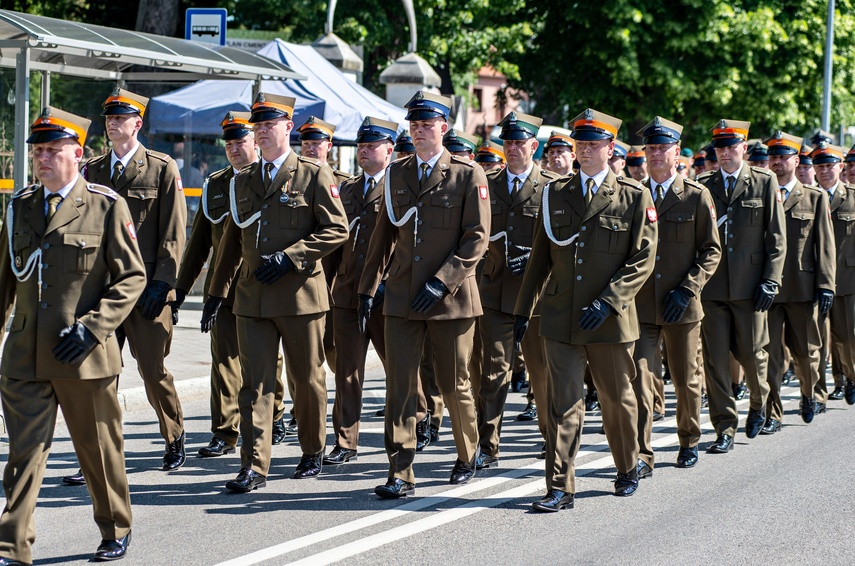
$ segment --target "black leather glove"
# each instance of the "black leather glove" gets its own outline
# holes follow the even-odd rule
[[[417,313],[423,313],[428,311],[446,296],[449,292],[445,284],[435,277],[427,281],[424,286],[415,297],[410,306]]]
[[[360,294],[358,296],[359,301],[358,312],[358,326],[360,333],[366,333],[367,323],[370,317],[373,304],[373,297],[368,295]]]
[[[530,255],[531,247],[515,246],[515,248],[525,252],[523,255],[509,259],[508,263],[508,267],[514,275],[520,276],[523,275]]]
[[[138,303],[142,308],[142,317],[147,320],[154,320],[160,315],[167,303],[167,295],[173,289],[170,285],[164,281],[152,280],[147,285]]]
[[[663,320],[667,323],[676,323],[682,318],[686,310],[693,295],[689,290],[683,287],[677,287],[666,296],[663,307]]]
[[[51,351],[59,363],[76,365],[82,362],[85,357],[98,345],[98,340],[81,322],[76,322],[72,325],[65,328],[59,333],[60,341],[58,345]]]
[[[755,306],[754,308],[756,312],[765,312],[771,307],[777,294],[778,284],[770,280],[763,280],[758,286],[755,292]]]
[[[201,320],[201,333],[209,333],[216,321],[217,315],[224,299],[219,297],[209,296],[203,307],[203,312]]]
[[[514,315],[513,332],[515,347],[516,352],[521,350],[521,343],[528,328],[529,324],[529,318],[521,315]]]
[[[172,318],[173,326],[177,325],[179,320],[179,310],[181,306],[182,306],[187,294],[188,293],[182,289],[178,288],[176,290],[176,300],[169,304],[172,311]]]
[[[377,288],[377,289],[373,298],[373,305],[372,309],[376,309],[380,307],[383,303],[385,298],[385,287],[386,289],[385,281],[381,281]]]
[[[832,291],[825,289],[819,289],[816,293],[815,297],[815,301],[818,302],[819,308],[819,312],[822,314],[827,314],[831,307],[832,307],[834,295]]]
[[[583,309],[583,314],[579,322],[580,327],[584,330],[595,330],[606,320],[611,313],[611,308],[606,302],[595,299],[588,308]]]
[[[254,275],[257,281],[267,285],[273,284],[281,277],[294,269],[293,263],[283,252],[279,251],[274,253],[261,256],[266,262],[254,271]]]

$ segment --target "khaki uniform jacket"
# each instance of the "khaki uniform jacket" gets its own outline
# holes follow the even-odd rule
[[[260,161],[244,167],[234,179],[234,206],[239,216],[226,226],[208,292],[210,296],[225,297],[239,268],[233,313],[240,316],[265,318],[314,314],[329,310],[329,294],[320,259],[332,252],[347,239],[347,220],[331,170],[327,165],[319,166],[315,161],[299,157],[291,150],[269,188],[265,192]],[[262,284],[255,279],[254,272],[265,262],[262,255],[283,251],[295,268],[271,285]],[[235,222],[243,224],[256,213],[260,213],[259,219],[242,229]]]
[[[836,276],[836,294],[842,296],[855,294],[855,185],[844,185],[841,181],[831,198],[830,205],[835,241],[837,263]]]
[[[700,299],[702,289],[716,269],[721,258],[721,246],[716,225],[715,207],[709,192],[703,185],[677,175],[658,208],[658,243],[654,270],[636,298],[639,321],[647,324],[664,325],[663,315],[665,299],[671,291],[678,287],[684,287],[694,295],[678,324],[694,323],[702,320],[703,314]],[[646,190],[650,191],[650,178],[643,184]]]
[[[503,168],[493,175],[488,176],[491,204],[491,237],[504,231],[506,236],[490,242],[479,286],[483,307],[509,314],[512,314],[524,277],[513,274],[507,267],[507,260],[523,254],[516,246],[531,248],[541,207],[541,199],[543,186],[559,178],[557,174],[543,170],[535,164],[527,179],[520,188],[516,198],[512,199],[508,187],[508,168]]]
[[[373,295],[391,258],[386,285],[384,315],[419,320],[454,320],[479,316],[483,313],[474,269],[487,250],[490,230],[490,202],[485,172],[474,163],[460,159],[443,149],[423,188],[419,185],[417,155],[412,155],[394,162],[388,167],[384,185],[389,184],[389,206],[398,222],[412,209],[418,212],[399,228],[394,225],[385,211],[387,196],[384,192],[380,214],[369,244],[368,258],[359,285],[359,294]],[[425,313],[414,313],[409,303],[433,276],[443,282],[451,293]]]
[[[834,235],[826,191],[796,182],[788,197],[783,203],[786,220],[787,238],[787,249],[780,291],[775,300],[776,303],[791,302],[811,302],[815,300],[817,291],[823,289],[834,292],[836,265],[834,243]]]
[[[701,175],[697,180],[709,189],[716,207],[716,213],[722,249],[722,258],[716,271],[703,290],[702,300],[730,301],[753,300],[757,288],[762,280],[772,280],[780,285],[786,252],[785,220],[776,175],[768,170],[755,168],[744,163],[730,200],[725,195],[725,187],[722,170]]]
[[[146,283],[142,258],[136,243],[133,222],[126,202],[109,188],[86,183],[81,176],[59,207],[48,229],[43,186],[34,185],[22,190],[12,201],[11,230],[12,234],[11,257],[8,226],[4,223],[0,240],[0,283],[4,329],[12,303],[17,306],[5,346],[0,375],[19,380],[94,379],[118,376],[122,370],[122,360],[115,332],[132,310]],[[51,351],[60,343],[59,332],[77,321],[81,322],[97,338],[99,345],[78,365],[60,364]],[[40,295],[38,265],[28,279],[19,282],[11,269],[13,265],[20,270],[41,249],[42,286]]]
[[[332,290],[333,302],[336,307],[354,309],[358,308],[358,288],[360,277],[364,268],[371,236],[374,230],[379,216],[386,214],[382,199],[384,178],[380,179],[371,192],[364,194],[365,176],[362,174],[341,184],[341,199],[346,212],[349,225],[353,224],[348,240],[340,249],[339,262]]]
[[[199,213],[195,218],[189,241],[185,249],[175,288],[189,292],[200,274],[213,248],[204,288],[204,300],[208,299],[208,292],[222,237],[226,227],[230,222],[229,189],[234,173],[233,166],[229,166],[211,174],[204,182]],[[233,306],[235,288],[233,284],[223,304],[227,306]]]
[[[150,150],[140,144],[115,188],[111,182],[111,153],[90,160],[82,171],[87,181],[111,187],[126,200],[135,224],[139,246],[145,265],[148,280],[164,281],[174,288],[186,238],[186,223],[187,215],[186,202],[177,165],[168,155]],[[170,292],[169,300],[174,300],[174,292]]]
[[[540,336],[575,345],[621,343],[633,342],[639,338],[639,327],[634,298],[653,270],[657,241],[656,211],[649,191],[632,179],[617,176],[610,170],[586,210],[581,184],[581,175],[557,180],[548,186],[550,223],[555,239],[563,241],[579,234],[574,243],[562,247],[550,240],[545,230],[547,201],[544,193],[543,212],[538,221],[533,247],[514,312],[518,315],[530,317],[539,291],[548,277],[542,296]],[[597,298],[609,304],[614,312],[594,331],[581,330],[578,323],[585,309]]]

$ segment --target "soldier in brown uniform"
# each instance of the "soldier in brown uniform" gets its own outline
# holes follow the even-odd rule
[[[647,157],[643,146],[631,146],[626,158],[626,164],[628,172],[633,179],[643,184],[649,179],[649,174],[648,170]]]
[[[846,184],[840,180],[843,168],[844,149],[821,141],[811,154],[819,187],[828,193],[836,253],[836,289],[829,315],[831,340],[824,336],[823,354],[820,364],[821,369],[826,367],[829,349],[837,356],[843,387],[843,395],[849,405],[855,404],[855,353],[855,260],[855,229],[855,186]],[[825,412],[826,383],[823,371],[819,377],[817,389],[820,401],[817,406],[816,412]],[[825,317],[821,315],[819,323],[822,330],[825,326]]]
[[[625,175],[626,161],[631,146],[619,140],[615,140],[614,151],[609,160],[609,166],[615,175],[620,176]]]
[[[517,351],[522,349],[535,398],[545,401],[547,382],[545,356],[538,330],[540,318],[537,309],[530,323],[532,330],[519,346],[514,344],[514,308],[528,260],[540,207],[543,186],[559,178],[556,174],[543,170],[532,161],[538,146],[536,135],[543,120],[521,113],[511,112],[499,123],[508,166],[488,178],[492,211],[490,244],[479,287],[484,312],[479,323],[484,352],[477,402],[480,446],[481,452],[477,465],[480,469],[499,464],[501,423],[511,378],[512,365]],[[541,421],[548,418],[548,411],[542,411]],[[545,433],[546,423],[540,422],[541,432]]]
[[[387,484],[375,487],[375,493],[382,498],[395,498],[415,493],[415,480],[412,467],[416,445],[416,407],[419,363],[426,339],[431,343],[438,386],[450,414],[457,456],[449,483],[463,484],[475,476],[478,450],[478,430],[468,367],[472,353],[476,317],[482,313],[475,275],[476,264],[486,252],[489,234],[489,205],[487,183],[483,170],[472,162],[453,157],[442,146],[442,137],[448,127],[446,120],[452,102],[446,97],[420,91],[407,103],[409,124],[417,154],[391,164],[385,177],[383,205],[387,212],[378,217],[359,287],[361,324],[366,324],[377,288],[384,273],[388,273],[383,311],[386,317],[387,389],[385,444],[390,463]]]
[[[716,271],[703,290],[701,299],[705,317],[701,329],[710,417],[717,435],[715,442],[706,449],[711,453],[725,453],[732,450],[738,421],[736,401],[732,395],[731,352],[745,371],[747,384],[750,390],[750,406],[745,425],[746,437],[754,438],[766,421],[768,355],[765,348],[769,341],[766,313],[778,292],[786,251],[786,230],[781,197],[774,172],[753,168],[743,163],[749,126],[748,122],[721,120],[713,129],[713,143],[720,166],[720,170],[706,173],[697,179],[708,188],[713,197],[722,248],[722,258]]]
[[[767,403],[767,418],[760,434],[773,434],[781,428],[783,410],[780,392],[785,364],[783,348],[784,342],[791,352],[802,395],[800,413],[804,422],[811,423],[817,410],[814,389],[820,378],[820,356],[821,340],[816,310],[824,316],[832,306],[834,293],[836,267],[833,230],[829,210],[827,193],[816,187],[805,186],[794,177],[802,138],[778,131],[766,141],[770,168],[776,175],[782,197],[786,223],[787,252],[783,270],[781,289],[768,313],[769,342],[766,348],[769,355],[768,380],[770,391]],[[821,404],[826,401],[821,395],[817,395]]]
[[[357,457],[359,430],[366,356],[370,340],[385,367],[385,347],[384,318],[379,310],[382,303],[385,284],[381,282],[375,297],[374,312],[364,332],[360,332],[358,321],[358,286],[367,255],[369,242],[379,215],[386,214],[382,207],[383,179],[392,155],[398,124],[367,116],[357,133],[357,158],[363,173],[343,183],[340,190],[342,203],[347,214],[350,235],[348,240],[339,250],[341,255],[332,290],[333,304],[331,320],[335,333],[335,341],[338,346],[335,377],[336,385],[332,419],[336,440],[334,448],[323,459],[323,464],[342,464]]]
[[[92,499],[94,518],[103,539],[95,553],[94,560],[114,560],[124,557],[130,538],[132,516],[123,449],[122,415],[117,396],[117,381],[122,369],[121,351],[114,332],[130,312],[145,287],[145,270],[136,239],[135,226],[126,202],[108,187],[86,183],[78,172],[90,120],[47,106],[32,126],[27,143],[32,144],[34,172],[40,183],[17,191],[10,201],[0,239],[0,283],[3,319],[0,328],[0,339],[14,303],[15,310],[0,366],[0,394],[9,440],[9,450],[3,478],[6,501],[0,521],[0,564],[31,564],[35,529],[34,513],[51,445],[58,408],[62,411]]]
[[[138,304],[122,324],[121,331],[126,337],[143,379],[149,401],[157,414],[161,434],[167,443],[163,463],[163,470],[173,470],[183,465],[185,458],[185,439],[182,410],[171,373],[165,368],[164,359],[169,354],[173,335],[172,311],[165,306],[176,299],[174,289],[186,238],[187,209],[178,167],[168,155],[146,149],[137,139],[148,99],[117,88],[103,104],[107,135],[113,145],[112,151],[100,157],[90,160],[82,173],[88,181],[111,187],[127,201],[133,218],[147,275],[147,284]]]
[[[617,468],[615,495],[630,496],[637,490],[637,402],[630,383],[637,375],[631,352],[639,331],[634,297],[653,270],[657,235],[656,212],[650,195],[636,181],[615,175],[608,167],[615,147],[614,139],[622,121],[589,108],[573,120],[573,136],[581,169],[578,175],[553,182],[544,189],[542,211],[515,311],[515,340],[520,341],[543,286],[540,335],[544,338],[549,380],[547,399],[541,406],[550,408],[546,441],[546,496],[532,504],[535,511],[552,512],[574,506],[575,480],[575,458],[579,448],[584,417],[583,374],[589,365],[603,409],[604,430]]]
[[[329,307],[329,297],[320,260],[347,240],[347,220],[330,167],[296,155],[290,148],[294,98],[260,93],[253,104],[250,118],[263,159],[244,168],[232,181],[231,206],[232,223],[226,225],[203,313],[202,326],[209,329],[239,267],[234,306],[243,378],[239,399],[241,418],[241,468],[236,478],[226,483],[227,490],[244,493],[265,485],[270,466],[277,358],[280,342],[284,350],[286,376],[294,388],[294,408],[299,427],[298,437],[303,454],[292,478],[299,479],[317,476],[321,471],[326,432],[326,392],[323,347],[324,316]]]
[[[654,391],[660,342],[664,342],[668,355],[670,372],[676,395],[677,433],[680,447],[677,457],[677,467],[684,468],[694,467],[698,457],[697,445],[700,439],[701,380],[698,371],[698,352],[702,314],[700,292],[715,270],[721,257],[721,247],[715,222],[715,208],[708,190],[698,183],[681,177],[676,170],[683,126],[657,116],[637,134],[643,138],[650,176],[644,186],[651,191],[657,211],[659,230],[654,271],[636,296],[640,331],[634,354],[639,377],[632,381],[638,403],[639,480],[653,474],[654,456],[651,438],[654,408]]]
[[[506,166],[506,160],[504,155],[503,146],[490,141],[485,141],[478,149],[473,160],[487,172],[496,169],[502,168]]]

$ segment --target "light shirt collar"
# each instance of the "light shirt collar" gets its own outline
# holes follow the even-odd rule
[[[743,168],[745,167],[744,161],[740,166],[734,173],[730,174],[726,172],[722,169],[720,170],[724,178],[725,182],[725,186],[727,186],[727,177],[734,177],[734,187],[739,178]]]
[[[110,167],[111,175],[117,161],[121,162],[124,169],[127,169],[129,163],[138,150],[140,145],[138,142],[124,157],[120,158],[117,155],[114,150],[111,150],[111,160]]]
[[[781,189],[785,190],[784,199],[785,201],[789,196],[789,195],[793,189],[797,181],[798,180],[794,177],[790,182],[785,185],[781,185],[780,188]]]
[[[595,195],[604,181],[610,169],[607,165],[606,169],[595,175],[593,177],[589,176],[580,170],[581,182],[584,191],[586,190],[588,178],[593,178],[595,185],[593,191]]]
[[[364,185],[363,189],[366,196],[368,194],[369,184],[369,180],[373,178],[375,182],[375,186],[379,185],[380,181],[383,177],[385,173],[385,169],[381,169],[378,173],[372,176],[367,174],[363,170],[364,178]]]
[[[43,187],[45,202],[45,213],[47,213],[48,207],[47,199],[50,195],[54,194],[58,194],[62,197],[62,201],[59,202],[58,208],[71,191],[77,182],[79,175],[78,173],[71,182],[63,187],[56,193],[51,192],[47,188]]]
[[[271,172],[271,179],[275,179],[275,178],[285,161],[291,153],[290,146],[286,152],[271,162],[274,166]],[[264,174],[265,168],[268,161],[262,158],[262,174]]]
[[[670,187],[674,182],[677,176],[676,172],[672,177],[660,184],[658,184],[649,176],[650,181],[651,191],[652,191],[654,200],[656,199],[656,190],[658,186],[661,186],[663,190],[663,199],[670,189]]]
[[[531,173],[533,169],[533,162],[522,174],[515,175],[508,171],[507,176],[507,182],[508,186],[509,194],[511,193],[513,189],[514,179],[519,178],[520,180],[520,188],[524,185],[527,179]]]
[[[840,183],[840,181],[839,181],[830,189],[826,189],[830,196],[834,196],[838,187],[839,187]]]
[[[430,175],[439,159],[442,156],[443,152],[439,152],[438,154],[429,160],[427,162],[429,166],[427,174]],[[420,158],[417,153],[418,175],[421,175],[421,165],[426,162]]]

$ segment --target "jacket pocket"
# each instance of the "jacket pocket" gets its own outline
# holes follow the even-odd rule
[[[138,225],[145,221],[148,214],[153,208],[158,197],[158,189],[155,187],[138,187],[128,189],[126,193],[126,198],[132,215],[137,221]]]
[[[762,226],[763,224],[764,204],[762,198],[749,198],[741,201],[743,221],[741,224],[744,226]]]
[[[597,241],[597,251],[607,253],[621,253],[627,248],[629,241],[629,222],[624,220],[620,217],[603,215],[598,218]]]
[[[63,243],[64,271],[67,273],[88,273],[93,268],[95,261],[101,242],[101,235],[88,233],[65,233],[63,236]]]

